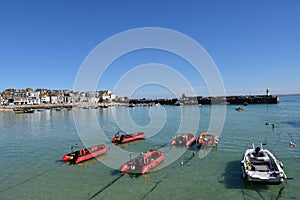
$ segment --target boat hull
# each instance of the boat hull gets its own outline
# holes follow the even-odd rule
[[[108,151],[108,147],[107,147],[104,145],[97,145],[92,147],[84,149],[82,147],[80,150],[70,153],[67,154],[63,156],[62,161],[69,162],[78,163],[86,161],[104,154]]]
[[[218,138],[216,134],[214,133],[201,133],[198,138],[198,142],[199,146],[204,146],[213,147],[217,145],[218,143]]]
[[[116,144],[120,144],[129,142],[137,140],[145,139],[146,135],[144,132],[137,132],[139,133],[129,134],[124,134],[119,137],[116,137],[116,136],[112,139],[112,143]]]
[[[126,173],[144,174],[148,172],[159,164],[164,161],[164,151],[152,150],[150,151],[145,153],[123,164],[120,169],[121,172]]]
[[[174,146],[178,147],[180,146],[184,146],[188,148],[189,147],[194,143],[195,143],[196,139],[196,136],[192,134],[188,133],[187,133],[176,137],[176,138],[171,141],[171,145]]]
[[[282,168],[282,165],[269,150],[257,148],[256,149],[252,148],[254,149],[248,149],[246,150],[242,161],[241,160],[241,165],[243,178],[244,178],[248,181],[254,182],[269,183],[278,183],[276,184],[283,182],[287,177]]]

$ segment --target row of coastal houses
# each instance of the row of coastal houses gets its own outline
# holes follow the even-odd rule
[[[116,95],[112,92],[108,90],[104,91],[82,92],[73,91],[67,90],[60,90],[38,89],[27,88],[25,89],[7,89],[0,94],[0,105],[4,106],[25,105],[29,105],[52,104],[66,104],[87,103],[91,103],[110,102],[116,99]]]

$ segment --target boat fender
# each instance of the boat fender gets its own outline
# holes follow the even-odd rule
[[[246,164],[248,171],[251,171],[251,166],[250,168],[249,162],[246,162]]]

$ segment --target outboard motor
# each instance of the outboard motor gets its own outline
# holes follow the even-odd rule
[[[255,153],[258,154],[260,150],[260,147],[256,147],[255,149]]]

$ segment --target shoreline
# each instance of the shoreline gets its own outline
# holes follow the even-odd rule
[[[117,103],[111,102],[113,103],[94,103],[96,104],[90,103],[85,103],[67,104],[48,104],[30,105],[20,105],[4,106],[0,106],[0,112],[12,111],[16,110],[33,109],[46,109],[65,108],[70,108],[83,107],[102,106],[106,105],[107,106],[116,106],[114,105],[121,106],[125,106],[129,104],[123,103]]]
[[[210,105],[214,104],[235,105],[262,104],[277,104],[281,102],[278,96],[266,95],[261,95],[259,96],[238,96],[216,97],[187,97],[184,99],[154,99],[156,100],[150,99],[132,99],[127,102],[112,102],[92,103],[82,102],[78,103],[56,104],[50,104],[28,105],[20,105],[4,106],[0,106],[0,112],[7,111],[21,110],[28,109],[42,109],[63,108],[84,107],[119,106],[124,106],[135,107],[135,105],[142,106],[148,105],[149,106],[158,104],[161,105],[172,105],[176,106],[181,105]]]

